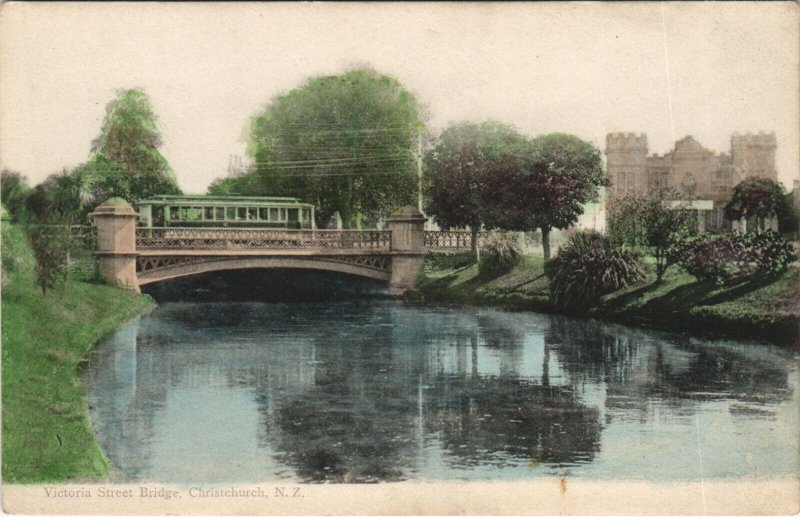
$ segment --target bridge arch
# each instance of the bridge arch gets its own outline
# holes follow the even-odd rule
[[[137,276],[139,286],[163,281],[217,271],[249,269],[301,269],[330,271],[353,275],[389,283],[392,275],[389,266],[389,257],[379,257],[370,261],[343,258],[337,259],[330,259],[323,257],[272,257],[254,256],[250,257],[210,258],[181,261],[141,272]],[[379,266],[384,263],[383,269]]]

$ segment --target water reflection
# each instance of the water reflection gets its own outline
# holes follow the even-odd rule
[[[519,478],[551,474],[596,477],[658,479],[789,474],[797,472],[797,361],[776,348],[695,341],[689,338],[559,317],[470,308],[450,309],[411,308],[393,301],[285,304],[243,303],[170,303],[109,339],[92,371],[89,394],[93,425],[104,450],[125,479],[170,482],[234,482],[294,478],[305,481],[366,482],[411,479],[474,479]],[[698,469],[698,447],[708,453]]]
[[[556,350],[563,366],[573,379],[605,384],[608,394],[606,407],[632,410],[638,407],[643,414],[648,400],[657,399],[677,410],[696,405],[699,401],[736,400],[749,404],[770,405],[790,400],[793,391],[788,382],[787,365],[792,363],[770,348],[749,345],[729,346],[716,346],[681,335],[648,331],[590,321],[579,325],[567,318],[553,315],[545,340],[549,349]]]

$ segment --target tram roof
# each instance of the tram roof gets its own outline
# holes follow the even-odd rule
[[[203,195],[161,195],[148,199],[139,201],[138,205],[185,205],[204,206],[213,205],[218,206],[223,205],[232,206],[230,205],[264,206],[268,205],[273,206],[285,206],[289,205],[293,206],[312,207],[312,204],[301,202],[298,198],[290,197],[264,196],[225,196]]]

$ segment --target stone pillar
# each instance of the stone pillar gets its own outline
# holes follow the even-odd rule
[[[136,222],[138,215],[129,203],[120,198],[111,198],[98,206],[91,215],[95,221],[97,228],[97,252],[100,274],[109,284],[135,291],[140,293],[136,272]]]
[[[419,272],[423,267],[426,253],[424,242],[424,226],[427,219],[416,207],[407,206],[390,215],[387,221],[387,227],[391,232],[391,247],[392,251],[391,276],[389,291],[390,296],[401,296],[404,292],[413,287],[414,283]]]

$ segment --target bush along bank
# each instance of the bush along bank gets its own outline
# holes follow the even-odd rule
[[[22,230],[2,221],[3,290],[2,295],[2,472],[5,482],[30,483],[102,479],[108,477],[108,466],[91,430],[85,390],[81,376],[81,367],[93,346],[112,333],[125,322],[153,307],[155,303],[149,297],[122,290],[94,281],[63,280],[44,294],[36,279],[34,257]]]
[[[711,280],[699,280],[676,266],[667,269],[661,282],[656,282],[655,264],[646,257],[644,277],[612,293],[601,296],[588,307],[568,308],[554,304],[543,258],[525,256],[508,271],[481,275],[478,267],[470,257],[430,256],[414,290],[407,294],[407,300],[417,303],[441,303],[487,305],[513,309],[560,313],[583,317],[591,317],[622,323],[684,331],[708,337],[729,337],[761,340],[784,345],[799,346],[800,312],[800,270],[792,267],[780,274],[750,276],[722,284]]]

